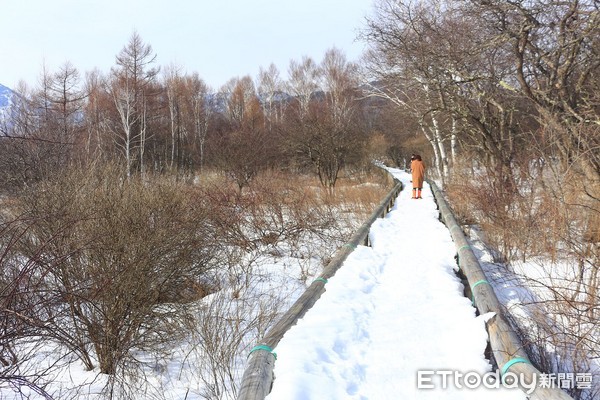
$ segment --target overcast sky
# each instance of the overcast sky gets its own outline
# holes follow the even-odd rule
[[[185,73],[197,72],[204,81],[214,89],[218,89],[230,79],[247,75],[256,78],[260,67],[267,68],[272,62],[276,65],[285,80],[290,60],[309,56],[319,63],[327,49],[336,47],[344,52],[350,61],[357,61],[364,48],[364,44],[356,40],[358,30],[364,27],[365,17],[371,12],[373,0],[0,0],[0,83],[14,88],[20,79],[35,86],[45,63],[47,71],[54,72],[68,60],[82,74],[95,68],[107,73],[115,63],[115,56],[127,43],[133,32],[137,31],[145,43],[150,44],[157,55],[157,65],[162,66],[173,64],[180,66]]]

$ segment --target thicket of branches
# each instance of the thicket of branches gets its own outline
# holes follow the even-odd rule
[[[61,175],[50,176],[3,203],[2,243],[0,283],[0,385],[22,391],[26,399],[33,390],[50,398],[57,395],[55,386],[47,387],[67,364],[76,363],[107,377],[106,398],[139,398],[140,393],[159,399],[163,393],[143,378],[152,362],[160,369],[179,351],[188,351],[181,357],[192,382],[203,382],[202,395],[209,399],[230,398],[235,393],[246,348],[257,342],[281,311],[286,291],[276,294],[262,293],[259,287],[264,279],[259,260],[293,257],[301,262],[298,283],[314,276],[360,223],[339,214],[367,216],[384,194],[387,182],[367,196],[367,191],[342,185],[338,190],[344,193],[342,203],[319,189],[318,179],[290,179],[289,173],[262,173],[241,196],[235,184],[222,178],[197,186],[168,176],[145,179],[122,175],[125,164],[66,169]],[[78,388],[69,388],[61,396],[76,397]],[[322,265],[309,261],[322,260]]]
[[[590,359],[598,358],[600,332],[596,321],[600,307],[598,272],[600,260],[600,11],[598,2],[589,0],[480,1],[428,0],[423,1],[379,0],[362,36],[370,44],[368,66],[372,79],[371,94],[389,101],[413,121],[415,129],[429,145],[425,152],[431,162],[430,170],[443,180],[449,197],[465,224],[481,224],[490,245],[496,249],[502,261],[529,260],[538,255],[555,260],[561,255],[578,265],[569,281],[548,288],[553,294],[546,312],[556,316],[572,334],[570,339],[550,328],[538,337],[541,345],[549,339],[565,354],[574,355],[581,368],[587,368]],[[547,321],[539,321],[547,328]]]

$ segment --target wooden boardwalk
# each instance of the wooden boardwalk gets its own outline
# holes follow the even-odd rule
[[[492,388],[466,389],[435,381],[436,391],[417,388],[417,371],[446,371],[490,373],[491,366],[484,356],[488,338],[484,317],[477,317],[471,299],[464,296],[464,287],[456,274],[457,266],[455,256],[459,252],[467,262],[470,258],[464,255],[467,244],[458,249],[452,230],[459,230],[439,220],[439,211],[430,186],[426,184],[422,200],[410,200],[410,190],[403,191],[397,198],[394,208],[385,217],[373,221],[369,236],[371,247],[360,246],[344,256],[343,267],[324,279],[315,282],[295,307],[304,317],[293,322],[290,315],[276,330],[277,342],[266,343],[251,355],[245,377],[251,381],[240,392],[240,399],[263,399],[270,389],[273,364],[276,379],[271,392],[266,398],[270,400],[353,399],[357,400],[447,398],[526,399],[524,393],[518,389]],[[501,324],[503,320],[490,313],[486,317],[494,316],[490,330],[503,347],[495,349],[501,366],[507,365],[512,371],[534,368],[524,360],[518,341],[513,343],[512,331]],[[495,296],[474,269],[466,274],[480,282],[473,286],[477,300],[486,312],[493,311]],[[536,398],[570,398],[560,391],[553,391]],[[409,176],[397,170],[396,177],[410,187]],[[272,351],[279,353],[279,359],[275,361]]]

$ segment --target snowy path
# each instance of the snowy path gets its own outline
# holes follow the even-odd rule
[[[462,293],[462,285],[454,273],[456,252],[448,231],[439,220],[433,196],[428,186],[424,187],[423,200],[410,200],[410,175],[397,170],[391,170],[408,188],[402,191],[393,210],[383,219],[378,219],[371,229],[372,247],[358,247],[326,286],[327,291],[303,319],[286,334],[275,350],[278,356],[275,366],[275,383],[268,400],[322,400],[345,399],[370,400],[401,399],[525,399],[519,389],[460,389],[450,382],[444,390],[440,379],[431,381],[436,389],[417,389],[417,370],[452,370],[464,373],[475,371],[482,375],[492,369],[483,355],[487,341],[483,317],[475,317],[475,310]]]

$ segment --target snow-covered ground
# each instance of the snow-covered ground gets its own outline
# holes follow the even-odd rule
[[[275,382],[268,400],[316,400],[459,399],[526,399],[521,390],[502,387],[494,380],[495,372],[484,356],[487,340],[485,316],[477,316],[470,300],[463,296],[463,286],[456,276],[455,249],[448,230],[438,219],[438,213],[430,188],[426,184],[422,200],[412,200],[410,190],[403,190],[390,214],[374,222],[370,234],[372,247],[359,246],[326,285],[326,291],[312,309],[286,334],[276,348]],[[142,399],[199,400],[211,398],[207,377],[219,358],[207,357],[206,334],[220,352],[227,344],[220,330],[243,337],[238,346],[238,353],[220,373],[231,373],[232,381],[240,381],[248,349],[253,347],[273,320],[262,322],[260,326],[240,326],[239,321],[248,320],[248,306],[253,310],[276,309],[273,303],[279,303],[279,311],[284,311],[301,293],[305,286],[320,273],[320,258],[316,255],[303,260],[302,266],[292,258],[279,256],[264,260],[254,271],[259,273],[239,297],[230,291],[209,296],[193,307],[214,309],[214,319],[199,318],[207,327],[191,333],[189,338],[173,342],[163,355],[143,355],[146,367],[136,382],[125,382],[129,397]],[[56,399],[105,399],[107,378],[96,371],[85,371],[79,361],[63,358],[64,368],[54,369],[47,389]],[[47,346],[33,361],[37,366],[52,365],[60,353],[60,348]],[[388,169],[410,189],[410,176],[401,170]],[[0,390],[0,400],[22,398],[9,390]],[[229,387],[218,398],[231,399],[236,398]],[[500,298],[508,301],[515,288],[506,288]],[[24,389],[26,398],[44,398]],[[485,378],[485,385],[472,384],[478,377]],[[493,271],[488,270],[492,284],[496,280]],[[215,324],[230,323],[217,329]]]
[[[365,400],[405,399],[526,399],[520,389],[495,388],[491,380],[477,388],[465,388],[474,384],[462,381],[460,374],[469,374],[475,384],[478,376],[491,376],[491,366],[484,356],[487,339],[484,316],[477,317],[470,300],[463,296],[463,286],[455,274],[455,248],[447,229],[438,219],[438,213],[430,188],[426,185],[422,200],[413,200],[409,189],[401,193],[392,211],[385,218],[376,220],[370,232],[372,247],[359,247],[352,253],[339,271],[326,285],[326,292],[298,324],[288,331],[274,350],[278,356],[275,366],[275,383],[268,400],[350,399]],[[391,169],[392,173],[410,189],[410,176],[402,171]],[[443,374],[449,379],[444,386]],[[437,375],[431,371],[446,371]],[[435,388],[421,388],[417,386],[431,386]]]

